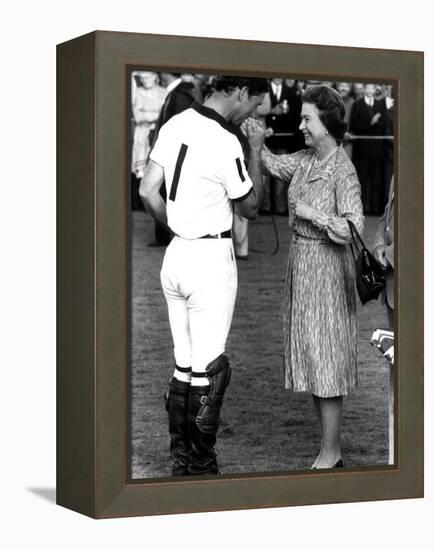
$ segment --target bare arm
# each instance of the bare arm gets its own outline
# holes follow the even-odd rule
[[[167,226],[167,220],[166,205],[160,194],[160,188],[164,181],[164,169],[154,161],[150,160],[148,164],[144,175],[141,181],[139,189],[139,193],[145,207],[158,221]]]
[[[251,150],[249,157],[248,172],[253,185],[252,191],[249,194],[245,199],[236,203],[237,210],[240,215],[248,219],[255,219],[262,200],[263,188],[263,178],[261,168],[261,155],[260,151]]]
[[[263,181],[261,159],[261,153],[265,136],[265,132],[261,125],[248,120],[246,126],[246,130],[250,146],[250,151],[248,165],[248,173],[253,185],[252,191],[248,194],[246,198],[236,203],[237,210],[240,215],[248,219],[255,219],[261,203],[263,191]]]

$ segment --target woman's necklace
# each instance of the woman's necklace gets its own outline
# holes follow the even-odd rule
[[[315,159],[313,165],[313,167],[315,170],[326,164],[327,162],[336,151],[337,149],[337,147],[335,147],[327,156],[322,159],[318,159],[320,158],[315,155]]]
[[[323,159],[319,159],[316,154],[316,152],[315,151],[315,156],[313,161],[310,165],[310,166],[306,180],[305,179],[306,182],[313,178],[315,178],[320,169],[323,167],[336,152],[338,150],[338,146],[337,146],[333,148],[333,150]]]

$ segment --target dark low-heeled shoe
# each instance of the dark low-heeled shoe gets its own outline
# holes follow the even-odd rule
[[[333,465],[332,468],[343,468],[344,466],[343,460],[341,459]],[[319,469],[315,466],[313,466],[309,469],[312,470]]]

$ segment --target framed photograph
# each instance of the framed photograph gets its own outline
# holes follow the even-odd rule
[[[107,32],[98,31],[58,45],[58,237],[57,504],[95,518],[100,518],[423,497],[423,53],[415,52]]]

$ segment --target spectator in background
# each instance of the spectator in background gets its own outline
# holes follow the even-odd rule
[[[301,134],[298,129],[301,109],[301,95],[295,84],[294,80],[290,81],[292,85],[290,86],[280,78],[275,78],[270,81],[268,94],[270,99],[271,107],[271,111],[266,117],[266,125],[273,130],[273,134],[267,139],[267,145],[271,151],[277,154],[291,153],[302,147],[301,139]],[[264,191],[264,197],[261,211],[265,213],[269,211],[281,215],[287,215],[288,211],[287,196],[287,185],[282,181],[276,178],[269,178],[269,184]],[[280,136],[275,134],[293,134]]]
[[[179,73],[166,73],[162,72],[160,76],[162,83],[166,88],[167,94],[156,125],[154,137],[154,144],[157,139],[160,128],[175,115],[180,113],[191,106],[195,99],[194,95],[195,91],[192,81],[183,81]],[[167,246],[171,240],[171,236],[166,227],[156,220],[154,220],[154,228],[155,240],[148,244],[149,246],[156,247]],[[166,200],[165,191],[165,186],[162,185],[160,191],[164,200]]]
[[[299,128],[301,112],[303,91],[303,82],[301,81],[286,79],[285,82],[288,87],[291,91],[291,100],[289,104],[290,126],[291,131],[294,135],[289,138],[286,149],[290,153],[295,152],[305,147],[305,144],[303,135]]]
[[[353,86],[353,93],[355,100],[358,100],[363,98],[364,96],[364,84],[362,83],[354,83]]]
[[[375,237],[373,253],[378,262],[386,269],[386,286],[382,294],[382,301],[386,306],[389,328],[394,331],[394,179],[392,175],[387,204],[383,215],[380,220],[377,232]]]
[[[385,187],[383,181],[384,141],[375,137],[384,135],[386,127],[386,112],[383,103],[374,98],[376,88],[374,84],[364,84],[364,97],[355,101],[351,111],[350,122],[350,132],[363,138],[353,140],[353,160],[360,181],[362,192],[362,201],[365,213],[371,215],[378,215],[383,211],[385,203]],[[368,136],[375,136],[369,140]]]
[[[305,89],[306,85],[306,81],[302,80],[296,80],[295,82],[295,86],[296,90],[299,95],[302,95]]]
[[[210,97],[215,90],[215,85],[214,85],[216,77],[215,75],[195,74],[195,76],[198,81],[199,82],[203,99],[205,101]]]
[[[336,86],[338,92],[343,100],[345,109],[345,116],[344,120],[347,125],[347,129],[349,127],[351,111],[354,101],[350,94],[351,92],[351,85],[347,82],[338,82]],[[349,134],[347,132],[344,141],[344,148],[350,159],[352,158],[352,144],[348,138]]]
[[[383,102],[383,110],[385,113],[385,120],[386,122],[384,131],[386,136],[394,136],[394,120],[395,112],[394,110],[393,85],[384,85],[382,88],[382,97],[381,102]],[[385,196],[389,196],[389,188],[394,172],[394,139],[387,138],[384,142],[383,182],[385,190]]]
[[[199,103],[203,103],[204,98],[203,95],[201,85],[201,79],[196,77],[198,76],[190,73],[182,73],[181,76],[181,80],[184,82],[188,82],[192,84],[193,86],[193,93],[195,100],[199,102]]]
[[[133,136],[131,179],[132,186],[131,193],[132,210],[142,209],[142,203],[139,196],[138,191],[140,180],[143,176],[150,150],[152,134],[162,106],[167,93],[165,89],[158,84],[158,76],[156,72],[139,71],[133,72],[134,91],[132,100]]]

